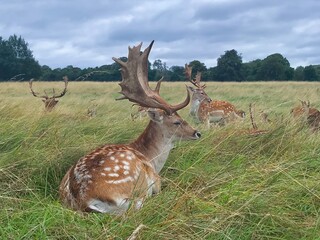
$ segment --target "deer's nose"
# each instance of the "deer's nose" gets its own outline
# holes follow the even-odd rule
[[[200,138],[201,137],[201,133],[199,131],[195,131],[194,135],[196,139],[197,138]]]

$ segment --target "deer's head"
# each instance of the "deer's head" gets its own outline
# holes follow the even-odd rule
[[[161,79],[157,84],[155,90],[151,89],[148,82],[148,56],[153,45],[153,41],[141,54],[141,44],[132,48],[129,48],[128,61],[124,63],[122,60],[115,58],[112,59],[121,66],[122,81],[120,84],[122,97],[118,100],[126,99],[139,105],[140,106],[148,108],[148,114],[152,121],[158,125],[162,130],[163,134],[167,134],[171,137],[183,139],[197,139],[202,135],[193,128],[177,114],[178,110],[182,109],[188,105],[190,101],[190,94],[188,89],[186,99],[181,103],[176,105],[172,105],[166,102],[160,95],[160,91]]]
[[[55,93],[55,89],[53,89],[53,96],[48,96],[48,95],[45,91],[45,95],[39,95],[38,93],[34,92],[32,87],[34,79],[32,79],[29,81],[29,85],[31,92],[32,95],[36,97],[41,98],[45,105],[45,111],[49,111],[48,112],[52,111],[55,106],[56,106],[58,102],[57,98],[63,97],[67,91],[68,81],[68,77],[64,76],[63,79],[63,80],[65,84],[64,90],[59,94],[57,96]]]
[[[201,72],[197,72],[195,78],[192,78],[192,67],[191,67],[186,64],[185,65],[185,71],[186,79],[194,85],[195,87],[188,86],[188,88],[192,94],[192,101],[196,101],[201,102],[204,100],[208,102],[210,102],[212,101],[205,91],[206,86],[205,84],[201,85],[200,80],[201,82]]]
[[[169,114],[164,111],[160,109],[148,109],[148,114],[150,118],[154,123],[158,124],[161,129],[162,134],[167,138],[172,138],[173,141],[178,140],[195,140],[201,137],[201,133],[189,125],[184,119],[180,117],[178,113],[175,112],[171,114]]]

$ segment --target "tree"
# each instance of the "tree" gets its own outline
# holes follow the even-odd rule
[[[300,66],[298,66],[294,71],[294,75],[293,80],[299,81],[303,81],[304,79],[304,67]]]
[[[294,72],[293,68],[290,67],[290,65],[289,61],[280,54],[279,53],[275,53],[266,57],[262,62],[258,73],[258,77],[262,80],[291,80],[293,77]]]
[[[163,77],[166,79],[168,79],[168,71],[166,63],[161,61],[162,60],[158,59],[157,60],[156,59],[152,65],[152,68],[151,73],[150,80],[155,80],[157,81]]]
[[[242,71],[242,56],[238,54],[236,50],[232,49],[233,50],[225,51],[225,54],[220,56],[217,61],[217,80],[222,81],[241,81],[243,80]]]
[[[204,72],[202,76],[203,79],[207,81],[217,81],[218,77],[217,79],[217,67],[210,67],[212,68],[208,68],[207,71]]]
[[[63,76],[69,76],[67,77],[71,80],[75,80],[78,77],[82,75],[82,71],[81,69],[77,67],[72,67],[74,66],[70,65],[68,66],[64,68],[63,68],[61,72]],[[57,79],[55,80],[60,80],[61,78]]]
[[[256,81],[260,80],[258,77],[258,72],[261,66],[261,64],[262,60],[258,59],[256,60],[254,60],[247,63],[243,63],[242,70],[242,75],[245,81]]]
[[[173,66],[168,70],[171,72],[169,80],[172,81],[185,81],[184,67],[180,66]]]
[[[191,68],[192,66],[192,71],[194,74],[194,75],[198,72],[204,73],[203,72],[207,71],[207,69],[204,63],[201,63],[201,62],[197,60],[194,60],[192,61],[188,64]]]
[[[316,81],[318,80],[318,76],[316,72],[316,69],[311,65],[305,67],[303,72],[304,74],[304,80],[307,81]]]
[[[4,80],[8,79],[13,76],[14,76],[14,69],[11,65],[14,60],[14,54],[12,50],[9,46],[7,41],[3,40],[1,36],[0,39],[0,80]]]
[[[25,78],[29,79],[33,77],[39,77],[41,74],[41,68],[38,62],[34,58],[31,51],[28,47],[28,43],[21,37],[14,35],[9,37],[6,41],[1,38],[0,49],[0,78],[3,80],[11,78],[13,76],[20,74],[24,74]]]

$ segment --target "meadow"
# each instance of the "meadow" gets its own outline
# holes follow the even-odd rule
[[[141,223],[145,226],[138,232],[137,239],[320,239],[320,133],[311,134],[310,130],[300,121],[293,121],[290,115],[290,108],[299,105],[299,100],[310,100],[312,106],[320,108],[320,83],[271,82],[265,83],[208,83],[206,91],[211,98],[229,101],[247,112],[250,103],[255,103],[255,119],[259,129],[269,130],[265,135],[249,136],[245,131],[251,128],[249,116],[242,122],[233,123],[224,127],[213,127],[209,129],[205,125],[197,124],[188,116],[189,106],[178,113],[203,134],[200,140],[177,143],[160,175],[162,179],[162,190],[160,194],[147,199],[141,211],[128,211],[124,216],[118,217],[95,213],[83,213],[75,212],[62,206],[58,199],[58,186],[67,169],[82,156],[101,145],[111,143],[128,143],[138,137],[147,124],[148,118],[132,121],[129,113],[135,110],[127,100],[116,101],[120,88],[117,83],[70,82],[67,93],[52,112],[45,114],[42,100],[31,96],[27,82],[13,83],[0,83],[0,239],[127,239]],[[171,103],[181,102],[186,95],[185,84],[164,82],[160,94]],[[34,89],[39,92],[50,88],[63,89],[63,82],[34,82]],[[261,123],[258,112],[262,110],[268,112],[271,123]],[[94,105],[97,109],[97,116],[91,119],[86,115],[87,109]]]

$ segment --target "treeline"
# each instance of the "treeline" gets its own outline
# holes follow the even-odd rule
[[[281,81],[285,80],[306,81],[320,81],[320,65],[300,66],[294,69],[290,65],[289,61],[279,53],[272,54],[263,59],[259,59],[244,63],[242,61],[242,56],[236,50],[232,49],[224,52],[217,60],[217,66],[207,68],[204,63],[197,60],[192,61],[187,64],[192,65],[194,74],[198,71],[202,73],[202,81]],[[50,67],[45,65],[41,66],[34,57],[25,40],[20,36],[13,35],[6,40],[0,37],[0,81],[27,81],[32,78],[36,78],[45,81],[53,81],[62,79],[63,76],[67,76],[72,81],[119,81],[121,77],[119,70],[120,66],[116,63],[92,68],[91,67],[83,69],[69,65],[64,68],[51,69]],[[169,67],[159,59],[151,63],[149,61],[149,80],[154,81],[158,80],[162,77],[168,81],[185,81],[184,70],[184,66],[173,66]],[[126,56],[120,59],[126,61]]]

